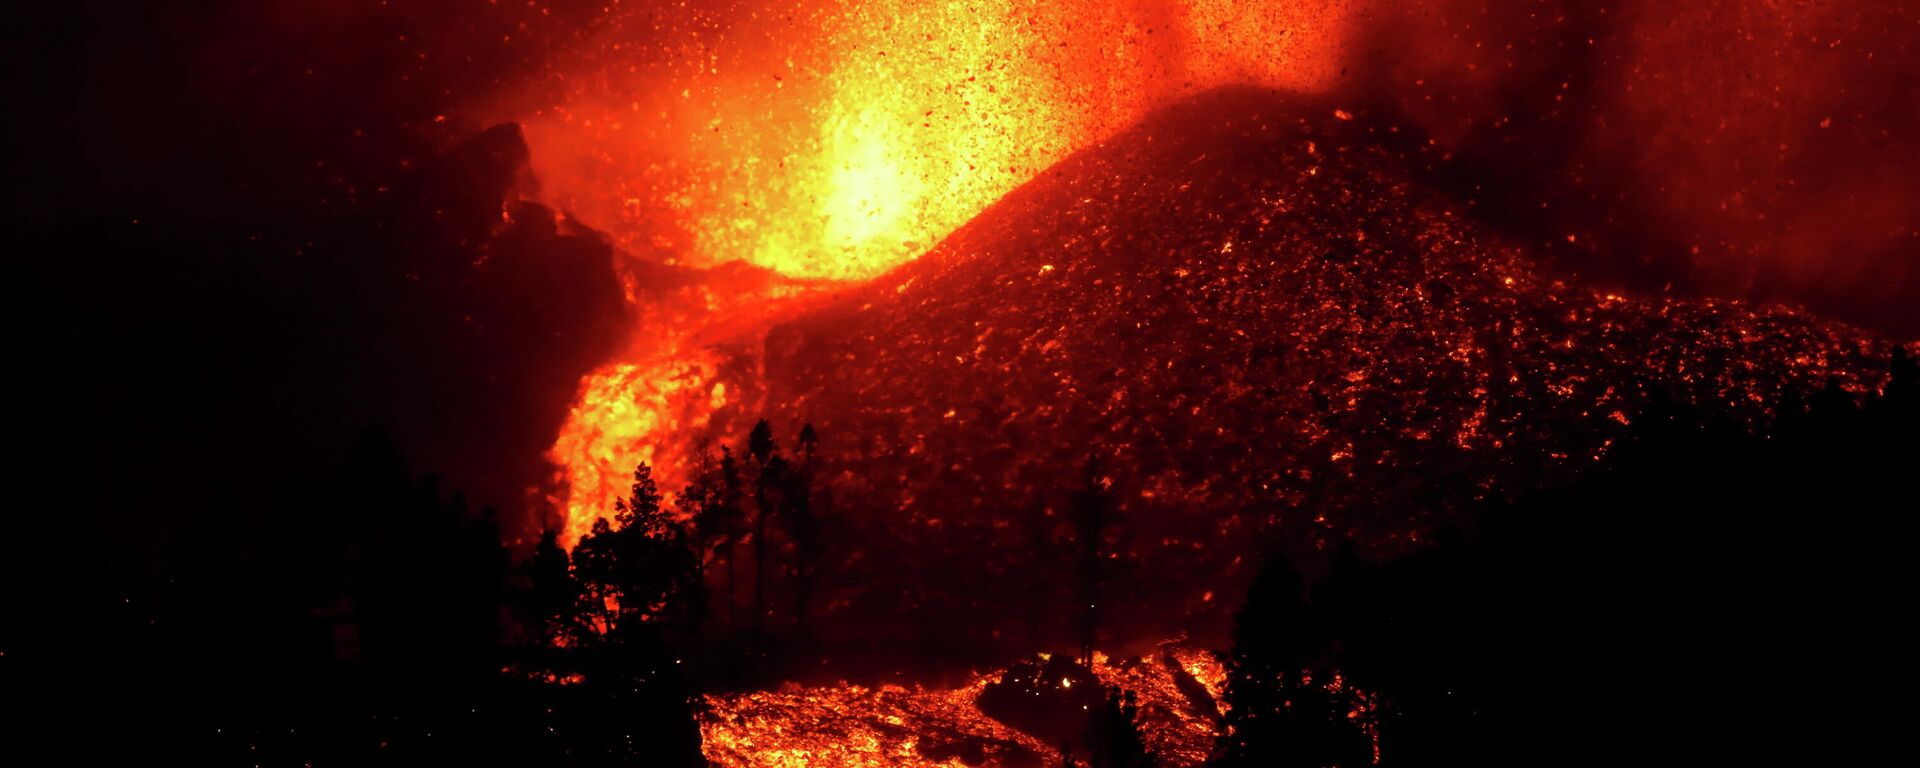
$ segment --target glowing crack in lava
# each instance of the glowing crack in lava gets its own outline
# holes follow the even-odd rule
[[[798,279],[861,281],[913,259],[1000,197],[1070,152],[1124,127],[1161,103],[1214,85],[1250,79],[1306,92],[1326,88],[1349,3],[1124,3],[1116,7],[998,1],[933,3],[801,3],[772,9],[726,4],[665,13],[612,6],[589,33],[582,56],[554,68],[543,89],[561,94],[557,102],[527,101],[521,114],[547,196],[643,259],[702,268],[741,260]],[[576,406],[550,455],[563,468],[565,540],[572,541],[610,508],[635,462],[652,462],[669,490],[684,481],[685,448],[661,439],[704,417],[669,405],[665,396],[711,386],[712,364],[690,340],[703,335],[705,318],[641,324],[632,351],[583,380]],[[738,312],[765,314],[765,308],[739,305]]]

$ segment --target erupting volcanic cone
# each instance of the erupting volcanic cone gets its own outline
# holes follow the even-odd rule
[[[1029,509],[1060,509],[1091,461],[1110,486],[1129,572],[1154,575],[1112,585],[1127,598],[1113,624],[1145,638],[1219,613],[1261,541],[1305,549],[1352,537],[1366,547],[1404,548],[1478,499],[1565,476],[1597,461],[1656,392],[1744,421],[1762,417],[1764,404],[1785,387],[1813,388],[1832,376],[1854,389],[1875,387],[1890,347],[1870,335],[1792,310],[1721,301],[1626,298],[1566,284],[1537,272],[1524,252],[1475,222],[1460,201],[1420,181],[1429,156],[1391,123],[1265,90],[1235,87],[1192,98],[1064,161],[1002,199],[923,257],[759,336],[702,348],[725,403],[703,385],[686,387],[681,408],[721,402],[693,430],[652,436],[666,450],[737,441],[763,412],[787,436],[807,421],[817,427],[845,547],[862,550],[841,573],[834,611],[898,610],[857,596],[915,569],[963,569],[977,577],[943,583],[956,593],[925,598],[967,621],[939,634],[960,648],[989,648],[1020,612],[1003,597],[1031,591]]]

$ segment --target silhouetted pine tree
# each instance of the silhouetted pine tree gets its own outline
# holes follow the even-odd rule
[[[597,613],[599,632],[580,645],[575,659],[585,678],[562,720],[575,731],[576,751],[591,764],[624,765],[701,765],[700,736],[693,713],[697,699],[681,670],[681,661],[670,651],[668,631],[685,612],[681,602],[690,590],[696,567],[684,530],[666,515],[649,465],[637,466],[629,497],[616,502],[617,530],[602,517],[575,549],[575,565],[589,611]]]
[[[1827,427],[1830,431],[1837,432],[1851,426],[1851,416],[1858,411],[1858,403],[1852,394],[1845,389],[1837,379],[1829,378],[1819,394],[1812,401],[1811,412],[1814,419]]]
[[[1030,504],[1026,517],[1025,534],[1029,553],[1024,559],[1027,569],[1027,582],[1029,586],[1024,592],[1027,614],[1026,619],[1028,649],[1037,650],[1044,647],[1043,622],[1048,606],[1050,580],[1049,565],[1053,556],[1047,505],[1037,500]]]
[[[784,520],[794,547],[792,574],[794,585],[794,613],[796,634],[802,643],[807,642],[811,629],[809,621],[809,595],[811,584],[811,568],[816,557],[817,539],[814,502],[814,471],[819,439],[812,425],[805,424],[798,437],[798,447],[801,453],[801,463],[797,470],[789,473],[788,489],[781,495],[785,502]]]
[[[707,455],[702,450],[699,467],[690,483],[684,487],[678,500],[684,517],[688,522],[688,543],[692,553],[694,571],[687,598],[692,631],[698,634],[704,631],[709,606],[708,565],[716,554],[715,549],[724,538],[724,530],[718,515],[718,497],[714,468]]]
[[[582,537],[576,545],[573,555],[574,571],[580,585],[579,621],[590,630],[588,637],[603,635],[612,628],[617,565],[613,529],[609,521],[603,517],[595,520],[586,536]]]
[[[737,609],[739,602],[737,583],[737,558],[740,538],[743,534],[742,490],[738,464],[729,447],[722,446],[719,468],[720,478],[718,490],[720,494],[715,513],[723,533],[722,553],[726,560],[727,608],[726,613],[730,630],[738,630]]]
[[[361,466],[372,473],[347,482],[362,487],[349,495],[373,514],[366,529],[335,545],[342,579],[332,599],[358,635],[357,648],[341,648],[376,668],[381,679],[440,686],[466,682],[498,669],[500,619],[507,556],[492,518],[470,514],[462,495],[443,496],[434,477],[407,484],[408,471],[394,448],[375,449],[383,466]]]
[[[753,545],[755,562],[752,627],[754,636],[758,638],[764,634],[769,546],[768,535],[769,527],[786,469],[786,460],[779,455],[770,425],[764,418],[756,423],[749,437],[749,455],[753,462],[754,476],[754,520]]]
[[[608,633],[617,635],[623,624],[675,619],[681,607],[675,602],[693,582],[694,563],[683,529],[667,516],[649,466],[643,463],[636,468],[629,497],[617,501],[615,519],[621,527],[613,530],[604,517],[596,521],[590,535],[581,541],[576,554],[576,566],[594,607],[602,609]]]
[[[1152,768],[1156,763],[1145,747],[1136,719],[1138,708],[1133,691],[1110,691],[1100,707],[1096,709],[1091,720],[1090,768]]]
[[[581,597],[580,586],[573,575],[571,559],[567,551],[558,544],[558,530],[549,528],[543,531],[532,555],[524,565],[527,588],[520,601],[522,621],[533,644],[544,644],[559,638],[574,638],[578,631],[577,620]]]
[[[1904,346],[1896,346],[1891,359],[1889,380],[1883,391],[1885,412],[1894,429],[1905,431],[1912,428],[1916,419],[1920,417],[1920,361],[1908,353]],[[1895,438],[1911,446],[1920,436],[1907,432]]]
[[[1234,643],[1228,661],[1225,725],[1207,765],[1219,768],[1254,766],[1326,768],[1330,766],[1360,766],[1372,763],[1371,742],[1348,716],[1350,708],[1339,691],[1331,690],[1332,670],[1316,663],[1320,635],[1303,597],[1303,579],[1283,557],[1275,556],[1261,571],[1248,593],[1247,602],[1235,618]]]
[[[1099,631],[1099,607],[1102,596],[1102,561],[1105,556],[1105,536],[1114,523],[1114,516],[1106,488],[1106,481],[1100,474],[1096,462],[1089,461],[1085,468],[1085,486],[1075,494],[1073,502],[1074,522],[1078,546],[1078,603],[1076,607],[1079,662],[1091,668]]]

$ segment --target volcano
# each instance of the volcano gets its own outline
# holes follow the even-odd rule
[[[1114,623],[1140,639],[1207,624],[1244,580],[1253,552],[1269,544],[1321,548],[1343,540],[1388,552],[1416,546],[1468,504],[1553,483],[1600,461],[1640,408],[1660,397],[1752,424],[1780,392],[1835,381],[1855,391],[1876,388],[1891,346],[1871,334],[1790,309],[1719,300],[1623,296],[1544,275],[1521,247],[1475,221],[1471,204],[1423,179],[1440,156],[1386,118],[1257,88],[1229,88],[1191,98],[1061,162],[999,201],[921,258],[775,326],[700,347],[699,375],[677,389],[672,408],[701,414],[655,442],[666,452],[737,442],[762,414],[787,437],[809,422],[822,437],[821,461],[847,545],[827,609],[853,615],[911,609],[969,620],[934,640],[950,652],[993,647],[1038,602],[1067,599],[1037,584],[1031,555],[1057,545],[1069,498],[1092,477],[1119,514],[1115,545],[1126,557],[1116,588],[1127,596]],[[977,576],[926,594],[910,584],[955,568]]]
[[[1600,464],[1654,400],[1683,404],[1737,425],[1758,425],[1783,392],[1835,383],[1858,392],[1879,388],[1892,346],[1871,334],[1788,308],[1703,299],[1630,297],[1555,279],[1451,192],[1425,181],[1436,154],[1385,119],[1272,91],[1238,87],[1195,97],[1057,165],[997,203],[920,259],[765,332],[708,347],[715,385],[738,396],[684,441],[728,442],[762,413],[789,432],[808,422],[819,432],[844,551],[826,602],[840,641],[874,653],[901,645],[948,658],[987,658],[1006,645],[1064,646],[1070,592],[1059,584],[1073,498],[1091,478],[1119,512],[1104,643],[1154,659],[1153,639],[1189,634],[1214,643],[1262,548],[1322,549],[1352,543],[1386,556],[1415,549],[1483,503],[1570,481]],[[998,765],[1052,745],[1027,744],[972,706],[986,677],[944,692],[838,686],[715,697],[706,729],[711,760],[753,765],[747,745],[835,755],[845,741],[906,764],[939,759],[914,741],[972,743]],[[1196,765],[1206,754],[1206,718],[1185,711],[1163,681],[1130,684],[1159,696],[1143,722],[1163,761]]]
[[[0,563],[0,687],[26,703],[20,751],[78,764],[1145,767],[1512,765],[1590,761],[1851,763],[1898,749],[1902,708],[1862,705],[1908,690],[1912,475],[1920,460],[1920,111],[1920,3],[1462,1],[832,2],[46,3],[18,23],[26,105],[15,142],[11,430],[18,443],[10,555]]]

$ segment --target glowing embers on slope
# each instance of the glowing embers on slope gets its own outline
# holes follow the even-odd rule
[[[870,766],[947,766],[955,764],[990,766],[1059,764],[1058,748],[988,717],[974,703],[999,674],[981,675],[968,685],[948,690],[847,685],[814,687],[787,686],[783,690],[708,696],[709,709],[701,723],[707,759],[724,768],[808,766],[815,768],[864,768]],[[1139,703],[1138,721],[1147,747],[1165,767],[1182,768],[1203,763],[1218,728],[1209,707],[1218,708],[1226,672],[1210,652],[1168,644],[1146,658],[1118,660],[1097,653],[1094,670],[1104,684],[1133,692]],[[1372,698],[1364,692],[1352,691],[1357,719],[1369,730],[1374,718]],[[1197,683],[1206,702],[1196,702],[1192,685]]]

